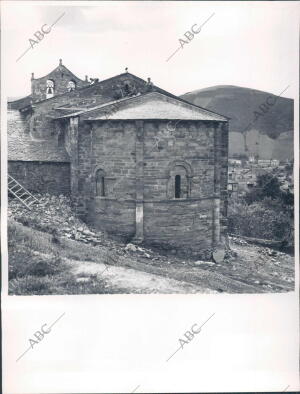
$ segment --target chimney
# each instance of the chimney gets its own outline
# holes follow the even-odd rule
[[[31,80],[34,80],[34,73],[31,73]]]
[[[85,81],[88,82],[88,75],[85,75]]]
[[[62,59],[59,59],[59,64],[61,67],[62,63]]]

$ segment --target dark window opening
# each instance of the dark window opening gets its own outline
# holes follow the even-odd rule
[[[58,146],[64,146],[65,142],[65,133],[62,131],[61,131],[58,136]]]
[[[181,177],[180,175],[176,175],[175,178],[175,198],[180,198],[181,194]]]
[[[129,84],[126,83],[124,87],[125,93],[128,94],[130,93],[130,89]]]
[[[102,170],[98,170],[96,176],[96,194],[97,196],[104,197],[105,195],[105,179]]]

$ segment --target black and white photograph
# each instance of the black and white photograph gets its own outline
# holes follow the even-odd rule
[[[2,44],[1,110],[2,254],[2,276],[8,305],[24,305],[23,313],[34,302],[50,306],[60,296],[61,304],[73,302],[88,309],[89,296],[95,296],[98,304],[122,299],[122,310],[130,294],[142,310],[155,294],[162,303],[171,295],[211,301],[219,307],[233,295],[241,303],[245,296],[254,297],[252,312],[265,306],[266,298],[260,304],[258,296],[297,301],[299,251],[298,247],[299,97],[299,1],[4,1],[1,6]],[[19,365],[39,353],[37,347],[44,346],[50,330],[58,331],[70,315],[62,308],[57,314],[53,313],[26,346],[13,356]],[[213,325],[219,315],[213,308],[191,326],[166,359],[169,365],[197,334]],[[39,384],[18,388],[12,382],[6,392],[57,392],[47,380],[43,390]],[[284,381],[275,391],[297,391],[297,377],[291,373],[294,380]],[[152,392],[180,392],[182,388],[165,389],[153,385]],[[151,392],[137,381],[131,392]],[[81,386],[79,392],[94,391],[94,386]],[[257,390],[268,388],[272,391],[275,387],[262,384]],[[117,392],[115,386],[105,386],[108,392]],[[7,307],[7,314],[12,316],[14,307]],[[215,386],[206,385],[204,390],[213,391]],[[130,387],[126,387],[118,392],[130,392]],[[239,391],[249,391],[242,384]]]
[[[248,61],[257,63],[253,72],[260,72],[257,83],[244,68],[240,76],[235,64],[225,75],[222,54],[219,47],[206,54],[210,60],[201,59],[194,69],[189,62],[189,82],[176,63],[190,60],[192,51],[207,45],[220,19],[214,13],[192,25],[173,42],[179,45],[176,51],[166,45],[164,58],[153,62],[153,71],[145,62],[145,54],[152,52],[146,40],[141,44],[146,53],[134,53],[127,40],[131,37],[127,15],[122,22],[126,36],[114,46],[110,39],[95,52],[95,46],[89,41],[83,55],[79,42],[75,49],[62,45],[60,34],[82,28],[74,22],[78,17],[91,38],[105,33],[102,24],[97,28],[96,8],[74,7],[59,14],[60,8],[37,7],[36,11],[45,15],[45,22],[53,19],[52,26],[46,23],[27,40],[28,50],[18,56],[16,66],[22,70],[17,77],[11,73],[11,91],[20,93],[21,97],[8,97],[7,129],[8,145],[8,194],[9,293],[17,295],[139,293],[250,293],[294,291],[294,154],[293,150],[294,106],[290,58],[282,62],[285,67],[268,86],[264,79],[271,71],[265,65],[267,54],[261,58],[247,49]],[[30,59],[41,50],[47,51],[47,56],[37,62]],[[22,68],[25,61],[33,70],[30,75]],[[268,61],[276,62],[282,48],[278,45],[276,56]],[[117,22],[108,18],[106,22],[110,25]],[[104,55],[109,48],[113,55]],[[242,87],[236,83],[243,78]],[[215,67],[207,70],[212,61]],[[286,42],[281,40],[286,52]],[[252,49],[259,51],[256,44]]]

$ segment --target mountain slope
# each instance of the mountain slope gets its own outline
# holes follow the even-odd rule
[[[180,96],[185,100],[199,106],[226,116],[230,118],[230,155],[235,154],[257,154],[261,158],[276,158],[282,160],[291,159],[293,155],[293,100],[288,98],[280,97],[267,92],[234,86],[226,85],[211,87],[190,92]],[[247,133],[242,134],[247,129]]]

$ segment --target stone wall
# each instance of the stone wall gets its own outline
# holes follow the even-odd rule
[[[175,131],[171,133],[167,133],[168,127],[168,121],[148,122],[144,124],[144,176],[145,180],[144,189],[144,195],[145,199],[174,199],[174,185],[170,179],[172,170],[181,166],[185,173],[189,183],[189,197],[193,198],[212,197],[214,192],[214,142],[215,122],[182,121],[178,124]],[[175,122],[170,122],[168,128],[172,128]]]
[[[214,180],[215,170],[215,145],[216,122],[182,121],[178,124],[174,132],[168,133],[167,129],[174,129],[174,123],[161,122],[146,122],[144,127],[144,235],[146,242],[154,243],[167,244],[175,249],[185,248],[185,253],[208,249],[212,247],[214,240],[214,212],[215,186]],[[175,198],[175,177],[178,173],[181,177],[181,184],[183,189],[181,198]]]
[[[31,131],[31,126],[29,118],[29,115],[23,114],[16,110],[8,110],[8,131],[7,136],[8,160],[13,161],[29,161],[40,162],[38,161],[63,163],[71,161],[66,151],[63,141],[60,141],[61,132],[62,130],[53,135],[49,135],[47,139],[42,136],[37,139],[37,133]],[[40,126],[38,130],[42,130]]]
[[[26,114],[22,114],[17,110],[8,110],[7,113],[7,127],[8,135],[11,135],[16,133],[18,134],[22,133],[29,134],[30,132],[30,118],[31,118],[30,114],[24,115]]]
[[[135,159],[135,126],[134,122],[106,122],[94,122],[91,126],[80,124],[79,129],[78,160],[78,193],[80,201],[84,201],[87,209],[87,220],[95,225],[98,229],[133,237],[135,229],[136,166]],[[97,171],[103,172],[105,176],[104,186],[105,190],[105,196],[101,196],[97,195]]]
[[[144,238],[146,243],[168,247],[172,249],[183,251],[187,255],[196,253],[198,255],[200,251],[204,252],[212,248],[213,220],[213,205],[211,199],[178,199],[172,200],[144,202]]]
[[[8,161],[8,174],[14,178],[23,186],[28,190],[32,192],[44,193],[48,193],[56,195],[62,194],[66,195],[70,195],[70,164],[68,163],[31,162],[25,161]]]
[[[135,222],[136,200],[119,200],[107,198],[93,198],[88,201],[86,206],[89,214],[86,217],[87,222],[91,224],[96,228],[102,231],[110,233],[114,235],[118,235],[124,238],[129,242],[135,235],[136,227]]]
[[[78,124],[78,199],[83,202],[86,214],[85,219],[101,230],[121,234],[129,238],[135,236],[141,226],[146,243],[165,245],[177,249],[185,248],[186,252],[195,253],[212,248],[219,240],[220,234],[226,230],[224,219],[227,191],[227,126],[221,122],[197,121],[181,121],[173,133],[166,132],[168,121],[158,121],[141,122],[127,121],[103,121],[83,122]],[[105,196],[96,196],[97,169],[105,176]],[[175,198],[175,174],[181,174],[183,194],[180,199]],[[136,225],[137,216],[142,223]]]
[[[219,153],[217,158],[220,164],[220,215],[221,213],[220,222],[220,231],[221,237],[227,236],[227,219],[228,197],[228,161],[229,139],[229,127],[228,122],[224,124],[220,124],[217,130],[217,140],[216,149]]]

